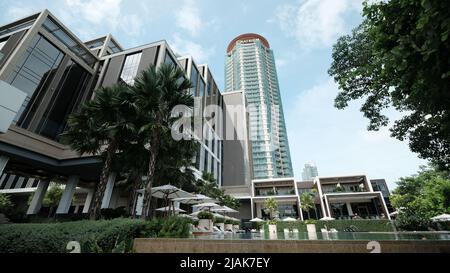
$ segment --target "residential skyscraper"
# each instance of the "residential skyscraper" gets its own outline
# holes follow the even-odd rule
[[[293,173],[282,105],[274,55],[267,40],[258,34],[249,33],[241,35],[232,40],[228,46],[227,50],[225,68],[225,92],[229,92],[241,90],[245,94],[250,112],[250,136],[252,151],[253,179],[292,177]]]
[[[312,180],[316,177],[318,176],[318,172],[317,167],[314,163],[306,163],[302,171],[302,180],[305,181]]]

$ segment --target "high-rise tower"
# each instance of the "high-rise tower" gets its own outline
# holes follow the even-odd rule
[[[225,92],[229,91],[242,90],[246,96],[250,113],[250,132],[253,167],[253,179],[259,179],[285,177],[292,177],[293,173],[281,99],[273,51],[270,48],[268,41],[263,37],[257,34],[243,34],[232,40],[228,46],[225,67]]]

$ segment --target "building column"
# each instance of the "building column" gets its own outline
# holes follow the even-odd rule
[[[383,196],[381,192],[379,192],[379,196],[383,210],[385,215],[387,219],[391,220],[391,217],[390,217],[388,209]]]
[[[33,195],[32,199],[27,211],[27,215],[29,215],[38,214],[42,206],[42,203],[46,193],[49,185],[49,181],[47,180],[40,180],[38,184],[37,188]]]
[[[101,205],[101,209],[109,208],[110,202],[111,202],[111,198],[114,187],[116,175],[116,173],[112,172],[111,172],[108,177],[108,179]]]
[[[351,205],[349,202],[346,202],[346,204],[349,216],[353,216],[353,213]]]
[[[0,156],[0,176],[2,175],[5,168],[9,159],[9,157],[1,155]]]
[[[84,205],[82,213],[89,213],[90,205],[91,205],[94,194],[94,190],[93,189],[89,189]]]
[[[327,196],[324,196],[325,201],[325,205],[328,218],[329,217],[331,217],[330,206],[328,201]]]
[[[70,176],[67,182],[57,209],[56,214],[67,214],[70,208],[75,190],[79,180],[79,176]]]
[[[254,215],[254,205],[253,198],[249,199],[251,200],[251,217],[252,219],[255,218]]]

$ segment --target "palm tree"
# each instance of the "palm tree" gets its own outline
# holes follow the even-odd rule
[[[100,214],[101,204],[106,186],[108,177],[111,171],[113,161],[123,142],[134,126],[128,117],[124,114],[130,111],[124,109],[128,106],[123,104],[124,96],[127,91],[127,86],[115,85],[114,86],[101,88],[96,90],[94,99],[83,104],[78,112],[74,112],[68,119],[68,129],[62,136],[62,140],[81,155],[85,154],[100,155],[103,160],[103,165],[99,181],[96,187],[94,198],[89,214],[91,219],[97,219]]]
[[[171,112],[174,107],[178,105],[184,105],[192,108],[194,104],[194,98],[186,91],[192,86],[189,80],[184,77],[184,73],[180,68],[167,64],[163,64],[156,69],[153,65],[146,70],[135,80],[135,84],[131,88],[132,97],[130,105],[132,104],[140,123],[137,132],[145,138],[145,144],[149,154],[143,203],[143,209],[142,218],[146,219],[150,208],[151,198],[152,183],[155,183],[157,162],[160,155],[161,146],[164,146],[164,135],[170,131],[175,118],[171,117]]]
[[[273,198],[267,198],[264,204],[265,211],[266,209],[269,213],[270,217],[272,220],[276,217],[276,213],[278,212],[278,205],[277,201]]]
[[[300,197],[301,209],[307,212],[308,218],[308,219],[312,218],[310,216],[310,210],[314,208],[315,207],[314,196],[312,193],[308,192],[303,192]]]

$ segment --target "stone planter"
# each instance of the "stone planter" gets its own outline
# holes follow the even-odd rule
[[[233,225],[231,224],[225,224],[225,229],[223,230],[228,231],[230,231],[228,230],[233,231]]]
[[[236,232],[240,229],[240,226],[238,225],[233,225],[233,231]]]
[[[307,232],[310,233],[316,233],[316,228],[315,224],[308,224],[306,225],[307,229]]]
[[[306,227],[307,227],[308,237],[310,240],[317,240],[317,237],[316,228],[315,224],[307,224]]]
[[[276,235],[277,231],[277,226],[275,225],[268,225],[269,233],[271,234],[275,233]]]
[[[225,229],[225,224],[223,223],[215,223],[214,225],[218,227],[221,231],[225,231],[225,230],[224,227]]]
[[[208,219],[199,219],[199,222],[198,227],[202,229],[206,229],[205,232],[212,232],[212,220]]]

